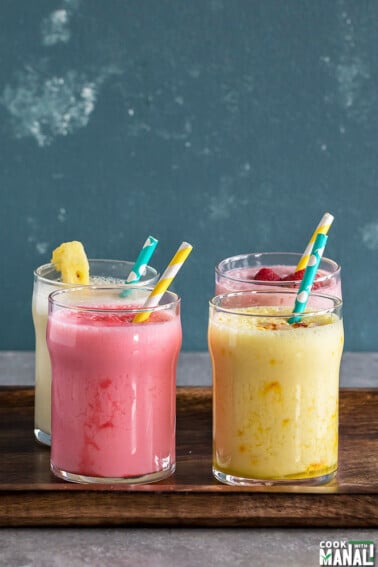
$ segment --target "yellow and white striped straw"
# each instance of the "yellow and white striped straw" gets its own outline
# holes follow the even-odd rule
[[[298,271],[306,268],[308,263],[315,240],[318,234],[327,234],[331,226],[334,219],[333,215],[327,212],[326,212],[319,223],[314,232],[301,258],[299,261],[295,271]]]
[[[181,268],[183,264],[191,252],[193,247],[188,242],[183,242],[180,246],[165,270],[148,297],[143,307],[145,308],[154,307],[158,305],[163,295],[166,291]],[[133,322],[142,322],[148,319],[151,312],[145,311],[138,314],[133,318]]]

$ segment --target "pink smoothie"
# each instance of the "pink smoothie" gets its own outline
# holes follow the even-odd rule
[[[54,468],[79,475],[114,478],[137,477],[173,468],[175,461],[175,401],[176,385],[175,381],[176,365],[181,345],[182,335],[179,315],[162,311],[154,312],[145,323],[132,323],[132,315],[125,313],[87,312],[62,309],[55,311],[49,319],[47,334],[47,339],[52,365],[52,436],[51,461]]]
[[[249,267],[233,269],[228,271],[219,278],[216,283],[216,295],[241,291],[257,290],[264,291],[292,290],[298,288],[300,283],[299,281],[277,281],[273,282],[265,281],[257,281],[254,279],[256,274],[263,266],[256,266],[254,267]],[[342,298],[341,285],[341,281],[339,275],[335,278],[332,273],[324,270],[318,270],[317,279],[312,289],[313,293],[334,296],[340,299]],[[271,266],[266,266],[273,270],[282,278],[287,276],[295,271],[295,266],[281,265],[275,265]]]

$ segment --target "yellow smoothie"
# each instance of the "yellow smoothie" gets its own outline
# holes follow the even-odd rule
[[[334,313],[304,316],[299,324],[290,325],[285,316],[291,313],[287,307],[270,306],[238,307],[231,313],[211,310],[209,329],[209,347],[213,368],[213,472],[233,477],[266,481],[304,480],[329,475],[337,470],[338,450],[338,405],[339,371],[343,345],[343,327],[341,318]]]

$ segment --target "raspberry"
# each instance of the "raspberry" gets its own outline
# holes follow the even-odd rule
[[[280,276],[273,270],[269,268],[261,268],[256,274],[254,277],[254,280],[263,281],[280,281]]]
[[[301,281],[303,278],[305,272],[305,268],[301,270],[297,271],[289,274],[283,278],[281,278],[281,281]],[[312,288],[312,290],[315,290],[321,287],[322,287],[322,283],[314,281]],[[319,279],[321,276],[318,274],[315,275],[315,280]]]
[[[313,282],[312,290],[316,290],[324,286],[324,283],[322,282],[316,282],[317,279],[321,277],[320,275],[316,274],[314,284]]]
[[[303,269],[289,274],[281,279],[281,281],[299,281],[303,279],[303,274],[304,276],[305,270]]]

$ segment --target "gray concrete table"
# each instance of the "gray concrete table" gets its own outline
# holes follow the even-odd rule
[[[340,387],[378,387],[378,352],[366,353],[355,353],[347,352],[343,354]],[[0,351],[0,385],[34,385],[34,353],[22,351]],[[211,371],[209,355],[205,352],[197,353],[183,352],[180,356],[177,374],[177,385],[182,386],[211,386]]]
[[[132,528],[50,529],[46,528],[26,529],[5,528],[0,530],[0,567],[79,567],[87,565],[94,567],[177,567],[256,567],[317,567],[319,563],[319,545],[321,540],[371,540],[378,544],[378,530],[290,529],[204,529]],[[344,353],[341,380],[341,387],[378,387],[378,353]],[[32,385],[34,381],[34,354],[29,352],[0,352],[0,385]],[[208,353],[182,353],[179,364],[178,385],[211,385],[211,375]]]

